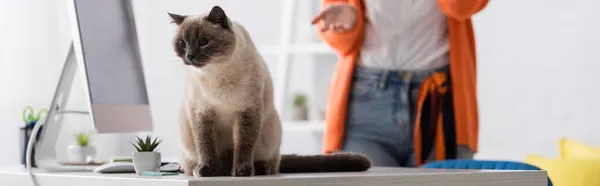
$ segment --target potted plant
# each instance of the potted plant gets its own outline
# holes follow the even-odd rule
[[[131,143],[137,151],[132,154],[132,158],[135,170],[137,174],[141,174],[146,171],[152,171],[156,172],[159,171],[161,162],[161,154],[155,151],[158,146],[162,141],[157,138],[152,139],[151,135],[147,135],[144,139],[137,137],[135,144]]]
[[[89,145],[89,141],[90,141],[89,135],[83,132],[79,132],[75,134],[76,140],[76,144],[74,145],[69,145],[68,148],[68,158],[70,162],[75,162],[79,163],[83,162],[87,162],[87,160],[93,158],[93,156],[95,156],[96,151],[95,147]]]
[[[308,109],[306,103],[306,96],[302,94],[296,94],[294,98],[293,106],[294,104],[292,115],[292,119],[295,120],[308,120]]]

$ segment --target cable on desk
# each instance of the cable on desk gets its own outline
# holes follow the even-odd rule
[[[25,165],[26,163],[26,168],[30,175],[33,176],[33,174],[31,170],[32,164],[32,153],[34,145],[34,143],[36,140],[37,133],[38,133],[41,127],[41,126],[45,124],[47,118],[44,116],[39,120],[32,130],[29,139],[26,149],[26,158]]]

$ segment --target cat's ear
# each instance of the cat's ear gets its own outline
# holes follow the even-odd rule
[[[220,25],[221,27],[225,29],[229,29],[230,28],[230,24],[226,15],[222,8],[218,6],[214,6],[211,10],[209,14],[205,19],[214,24]]]
[[[178,25],[182,23],[187,17],[186,15],[182,15],[170,13],[167,14],[171,17],[172,21],[172,23],[174,23]]]

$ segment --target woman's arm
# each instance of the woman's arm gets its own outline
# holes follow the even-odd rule
[[[447,16],[460,20],[464,20],[469,18],[476,13],[483,9],[487,4],[489,0],[437,0],[439,5],[441,9]]]
[[[328,29],[325,31],[320,31],[323,26],[323,20],[318,20],[318,27],[319,36],[329,45],[335,50],[342,55],[347,55],[354,52],[359,49],[362,42],[364,31],[364,8],[361,0],[323,0],[322,7],[326,7],[338,3],[346,3],[354,7],[356,15],[356,22],[349,29],[339,32],[332,29]]]

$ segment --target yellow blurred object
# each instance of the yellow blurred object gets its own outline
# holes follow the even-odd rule
[[[550,178],[554,186],[600,186],[600,159],[564,159],[546,158],[539,155],[528,155],[525,159],[526,163],[536,166],[543,170],[547,171]]]
[[[563,159],[591,159],[600,160],[600,148],[590,146],[569,138],[564,137],[560,139],[560,144],[559,148],[560,152],[560,158]]]

